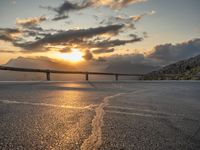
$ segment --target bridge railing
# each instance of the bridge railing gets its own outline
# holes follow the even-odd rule
[[[137,77],[141,77],[145,74],[131,74],[115,73],[99,72],[91,72],[75,71],[70,71],[58,70],[42,69],[25,68],[12,67],[4,66],[0,66],[0,70],[14,71],[21,72],[28,72],[45,73],[46,75],[46,80],[49,81],[51,80],[51,76],[52,72],[54,74],[81,74],[85,75],[85,80],[88,81],[89,79],[89,75],[101,75],[110,76],[114,76],[116,81],[120,80],[119,79],[119,76],[130,76]]]

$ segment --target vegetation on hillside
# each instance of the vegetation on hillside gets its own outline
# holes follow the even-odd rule
[[[176,63],[166,66],[159,70],[155,71],[152,72],[145,75],[142,79],[147,80],[200,80],[200,55],[197,56],[186,60],[183,60]]]

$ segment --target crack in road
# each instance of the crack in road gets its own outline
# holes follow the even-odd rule
[[[121,93],[117,94],[110,96],[104,98],[102,103],[100,103],[100,105],[96,108],[95,113],[96,111],[96,114],[93,119],[92,122],[92,131],[90,136],[85,140],[81,146],[81,150],[95,150],[99,148],[101,146],[102,142],[102,130],[103,122],[103,118],[105,114],[104,108],[107,106],[108,106],[110,99],[112,99],[116,97],[120,96],[124,94],[127,94],[125,93]]]

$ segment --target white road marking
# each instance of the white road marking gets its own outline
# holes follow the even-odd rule
[[[145,109],[141,109],[128,107],[114,106],[108,106],[107,108],[123,110],[134,111],[138,111],[142,113],[136,113],[138,114],[142,114],[146,113],[147,115],[147,113],[152,115],[156,114],[154,115],[158,115],[173,116],[182,116],[182,117],[185,115],[181,114],[175,114],[164,112],[153,110]],[[119,112],[124,112],[122,111],[116,111]],[[109,110],[107,111],[111,111],[113,110]],[[127,113],[129,113],[128,111]]]
[[[37,106],[52,107],[62,108],[73,109],[93,109],[93,108],[97,106],[95,105],[90,105],[82,107],[78,107],[66,105],[59,105],[44,103],[38,103],[30,102],[16,101],[4,100],[0,100],[1,103],[8,104],[15,104],[28,105]]]
[[[163,118],[161,119],[170,118],[179,118],[184,116],[171,115],[173,114],[164,116],[163,115],[155,114],[156,115],[152,114],[139,113],[131,112],[127,112],[115,111],[111,111],[109,110],[107,111],[106,112],[118,114],[128,115],[135,116],[145,117],[156,118],[161,118],[159,119]]]

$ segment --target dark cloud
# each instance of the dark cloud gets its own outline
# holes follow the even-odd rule
[[[93,45],[95,45],[95,47],[102,47],[106,48],[119,46],[124,45],[129,43],[133,43],[142,41],[143,39],[143,38],[135,36],[135,37],[132,38],[134,39],[126,40],[122,40],[118,39],[114,40],[106,40],[94,43],[90,43]]]
[[[187,42],[182,43],[173,45],[174,44],[169,44],[159,45],[154,48],[154,52],[150,55],[150,57],[163,61],[167,63],[169,63],[183,59],[189,58],[194,56],[198,54],[200,54],[200,39],[195,39]]]
[[[106,62],[106,59],[102,57],[98,57],[97,61],[102,62]]]
[[[72,52],[71,48],[66,48],[59,50],[61,53],[68,53]]]
[[[20,30],[19,29],[11,28],[0,28],[0,33],[4,32],[5,33],[11,34],[20,33]]]
[[[57,21],[69,18],[69,16],[67,15],[60,15],[62,16],[57,16],[52,19],[52,21]]]
[[[68,1],[65,1],[64,3],[57,8],[53,8],[51,9],[55,11],[59,14],[62,15],[66,13],[67,12],[75,10],[80,10],[82,7],[75,3],[72,3]]]
[[[114,52],[115,49],[113,48],[109,49],[101,49],[93,50],[92,53],[97,54],[107,53],[111,53]]]
[[[142,54],[128,54],[126,55],[115,55],[106,58],[106,66],[105,71],[110,72],[116,72],[125,73],[123,72],[130,73],[147,73],[149,72],[157,69],[160,68],[160,64],[158,64],[152,59],[150,59]]]
[[[124,24],[127,28],[134,29],[135,29],[134,20],[129,18],[127,18],[120,16],[115,17],[111,16],[109,17],[104,19],[100,22],[99,23],[101,24],[110,25],[118,23]]]
[[[82,10],[83,9],[94,7],[99,7],[103,6],[108,7],[113,9],[117,9],[125,7],[131,4],[138,3],[146,1],[147,0],[84,0],[77,2],[72,2],[67,0],[59,6],[57,7],[53,7],[49,6],[45,7],[46,6],[41,6],[41,8],[45,8],[46,9],[51,10],[57,13],[57,17],[54,18],[59,18],[58,20],[65,19],[66,19],[66,14],[70,13],[69,12]],[[55,19],[56,22],[57,19]]]
[[[16,39],[16,35],[21,33],[22,32],[18,29],[10,28],[0,28],[0,40],[12,42],[13,41]]]
[[[30,30],[39,31],[43,31],[45,30],[41,27],[37,26],[29,26],[28,29]]]
[[[139,21],[144,17],[146,16],[153,15],[157,12],[154,11],[150,11],[152,12],[146,12],[142,14],[138,15],[130,16],[129,17],[125,16],[111,16],[101,21],[100,24],[105,24],[109,25],[119,23],[125,24],[127,28],[134,29],[135,29],[135,27],[134,23],[135,23]]]
[[[85,53],[83,57],[85,60],[92,60],[93,58],[93,54],[88,50],[86,51],[85,52]]]
[[[56,7],[46,6],[48,7],[41,6],[41,8],[43,8],[54,11],[57,13],[56,17],[53,19],[51,20],[56,21],[68,18],[68,13],[72,11],[76,11],[90,7],[90,6],[94,4],[89,0],[85,0],[82,2],[78,3],[74,3],[66,0],[65,2],[60,5],[61,6]]]
[[[0,53],[9,53],[13,54],[14,53],[19,53],[17,51],[5,50],[0,50]]]
[[[118,39],[112,40],[111,40],[114,36],[120,33],[124,28],[124,24],[119,24],[121,25],[110,25],[101,27],[84,29],[74,30],[62,31],[64,30],[56,30],[50,29],[46,30],[38,26],[29,26],[28,28],[21,30],[23,31],[19,31],[16,29],[3,29],[8,32],[7,33],[11,32],[14,33],[18,31],[19,32],[23,35],[22,38],[14,39],[10,36],[6,37],[0,36],[1,39],[12,42],[14,46],[20,47],[23,48],[23,52],[28,51],[32,53],[34,52],[38,52],[51,51],[51,46],[56,47],[54,46],[61,45],[66,46],[70,48],[71,47],[75,44],[79,46],[83,51],[86,49],[96,49],[91,53],[96,54],[107,53],[111,53],[114,51],[114,47],[121,46],[130,43],[138,42],[143,40],[143,38],[136,36],[138,35],[132,34],[129,36],[133,39],[125,40]],[[64,49],[55,49],[58,51],[63,52],[61,53],[69,52],[68,50]],[[105,39],[105,37],[100,35],[105,34],[110,36],[109,38]],[[31,38],[34,40],[32,41],[26,41],[27,38]]]
[[[62,15],[70,11],[80,10],[91,6],[93,4],[89,1],[84,1],[81,3],[80,4],[76,3],[72,3],[68,1],[65,1],[64,3],[57,8],[52,9],[58,13],[58,14]]]
[[[11,36],[3,34],[0,34],[0,40],[7,41],[13,41],[14,40]]]
[[[42,38],[48,35],[53,32],[57,32],[59,31],[45,30],[36,24],[32,22],[31,24],[30,22],[28,23],[22,24],[23,27],[17,28],[0,28],[0,40],[7,41],[13,43],[16,47],[20,43],[25,43],[29,37],[29,41],[31,39],[37,39],[37,40]]]
[[[15,43],[16,46],[22,47],[26,49],[31,49],[40,48],[46,44],[61,44],[65,43],[76,42],[77,44],[77,39],[83,39],[92,38],[92,37],[104,34],[118,34],[120,31],[124,26],[125,25],[112,25],[108,26],[94,28],[84,29],[74,30],[70,30],[61,32],[54,34],[47,35],[43,38],[34,42],[19,43]]]
[[[154,52],[148,55],[140,54],[119,55],[114,55],[110,57],[105,58],[107,67],[106,66],[105,71],[116,72],[138,73],[147,73],[160,68],[166,65],[176,62],[180,60],[186,59],[200,54],[200,39],[195,39],[187,42],[177,44],[173,45],[174,44],[169,44],[159,45],[154,48]]]
[[[50,35],[52,35],[50,34],[55,31],[50,30],[45,30],[39,27],[33,28],[32,27],[24,30],[22,30],[23,36],[23,40],[22,40],[18,42],[22,42],[24,41],[25,43],[27,38],[32,38],[36,40],[38,40]]]
[[[60,15],[62,15],[71,11],[76,11],[87,8],[91,7],[95,7],[104,6],[109,7],[115,9],[116,9],[120,8],[125,7],[131,4],[138,3],[146,1],[147,0],[82,0],[82,1],[78,3],[74,3],[66,0],[64,3],[57,7],[56,8],[52,7],[43,7],[41,8],[46,8],[50,10],[52,10],[56,12]]]

